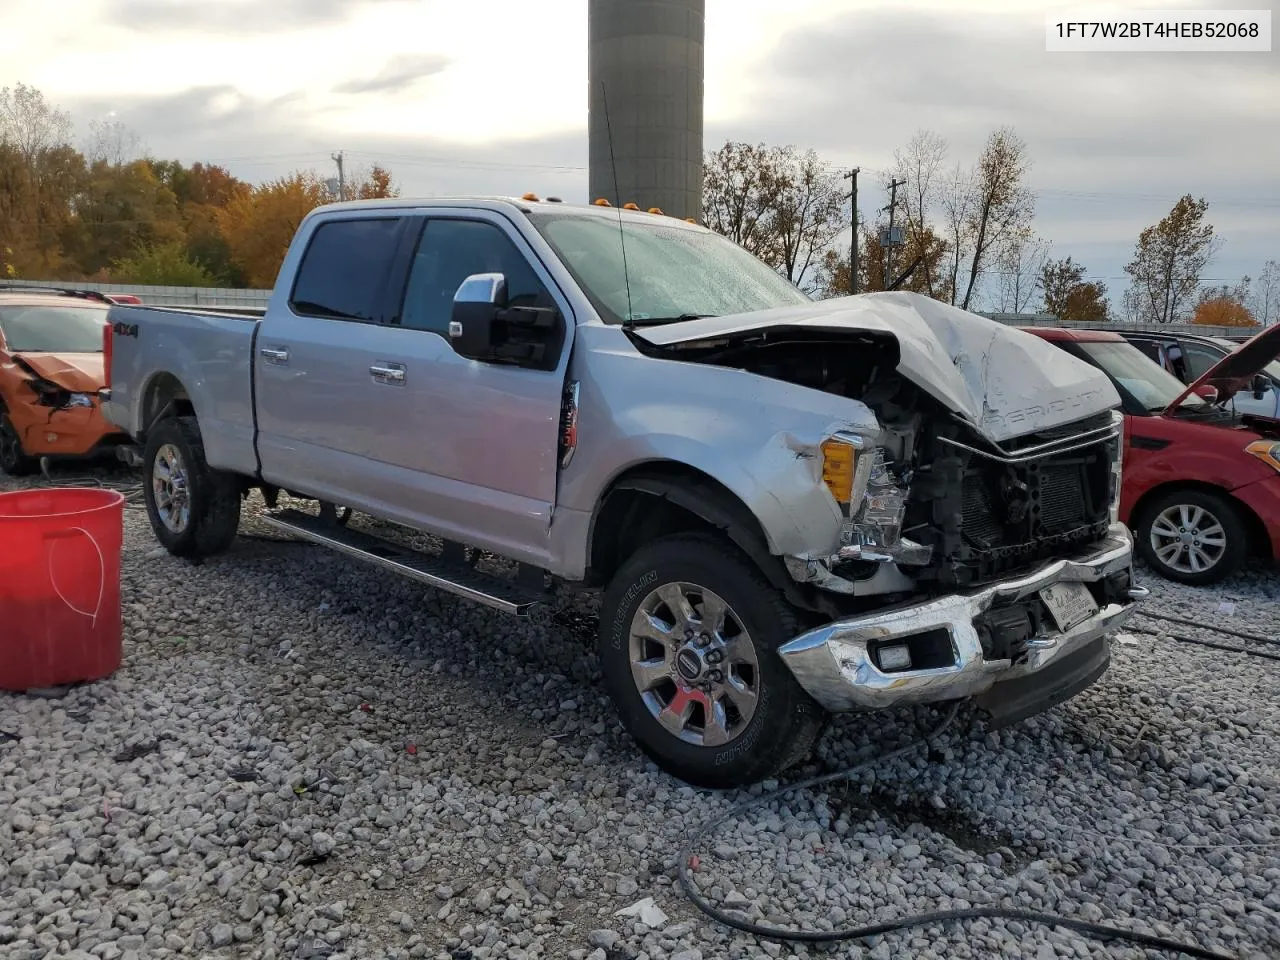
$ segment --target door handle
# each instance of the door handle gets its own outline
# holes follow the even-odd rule
[[[287,364],[289,357],[288,349],[264,347],[260,349],[260,354],[268,363],[281,364]]]
[[[380,362],[370,366],[369,371],[375,381],[391,385],[400,385],[404,383],[406,378],[405,367],[401,364]]]

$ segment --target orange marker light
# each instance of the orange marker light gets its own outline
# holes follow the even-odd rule
[[[696,224],[697,222],[695,218],[686,218],[686,222],[697,225]]]
[[[539,200],[539,198],[535,193],[529,192],[531,193],[526,193],[522,196],[522,200],[535,202]]]
[[[640,209],[636,203],[632,202],[627,202],[629,203],[624,204],[624,209],[629,210],[638,210]]]
[[[603,198],[600,198],[594,201],[594,205],[606,207],[612,206],[611,205],[608,200]]]
[[[657,207],[652,207],[648,209],[649,214],[663,215],[663,211]]]

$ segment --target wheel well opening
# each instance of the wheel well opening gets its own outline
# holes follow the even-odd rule
[[[194,415],[194,409],[186,389],[176,377],[167,373],[161,373],[152,379],[148,386],[143,406],[142,428],[143,433],[152,426],[158,416],[169,407],[175,416]]]
[[[1143,521],[1151,505],[1157,498],[1170,493],[1185,491],[1194,491],[1213,495],[1222,499],[1235,510],[1247,533],[1249,555],[1273,560],[1269,534],[1261,519],[1248,505],[1231,495],[1230,491],[1206,482],[1190,480],[1184,480],[1164,484],[1147,491],[1134,506],[1131,512],[1132,525],[1136,535],[1136,529]]]
[[[621,565],[643,545],[666,535],[701,531],[724,534],[756,563],[773,584],[793,594],[797,588],[787,575],[781,560],[770,553],[764,532],[750,510],[723,484],[693,468],[678,464],[646,464],[618,477],[601,499],[592,528],[587,580],[594,585],[605,585]]]

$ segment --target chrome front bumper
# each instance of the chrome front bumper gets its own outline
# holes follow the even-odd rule
[[[1031,574],[985,586],[969,594],[950,595],[918,604],[831,623],[801,635],[778,648],[783,660],[809,694],[829,711],[875,710],[901,704],[934,702],[976,696],[1000,682],[1039,672],[1120,627],[1135,611],[1137,602],[1149,594],[1145,588],[1129,586],[1127,602],[1102,604],[1096,613],[1064,632],[1053,632],[1031,638],[1025,655],[1016,664],[1009,659],[986,660],[975,620],[1000,602],[1025,600],[1053,583],[1093,583],[1132,568],[1132,538],[1124,524],[1113,524],[1106,540],[1082,554],[1050,563]],[[953,662],[939,667],[888,673],[880,670],[872,656],[871,645],[943,630],[949,635]]]

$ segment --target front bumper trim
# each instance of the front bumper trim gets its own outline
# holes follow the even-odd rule
[[[1025,576],[993,583],[968,594],[957,594],[828,624],[800,635],[780,647],[778,653],[806,691],[831,712],[881,709],[902,704],[935,702],[976,696],[999,682],[1033,674],[1121,627],[1135,611],[1137,603],[1149,594],[1145,588],[1130,586],[1128,602],[1103,604],[1096,613],[1066,631],[1046,633],[1029,641],[1025,655],[1015,663],[1007,659],[987,660],[974,621],[998,602],[1023,600],[1056,583],[1093,583],[1132,567],[1132,539],[1126,526],[1113,524],[1105,541],[1074,557],[1054,561]],[[872,658],[871,645],[944,629],[950,636],[953,663],[931,668],[889,673],[881,671]]]

